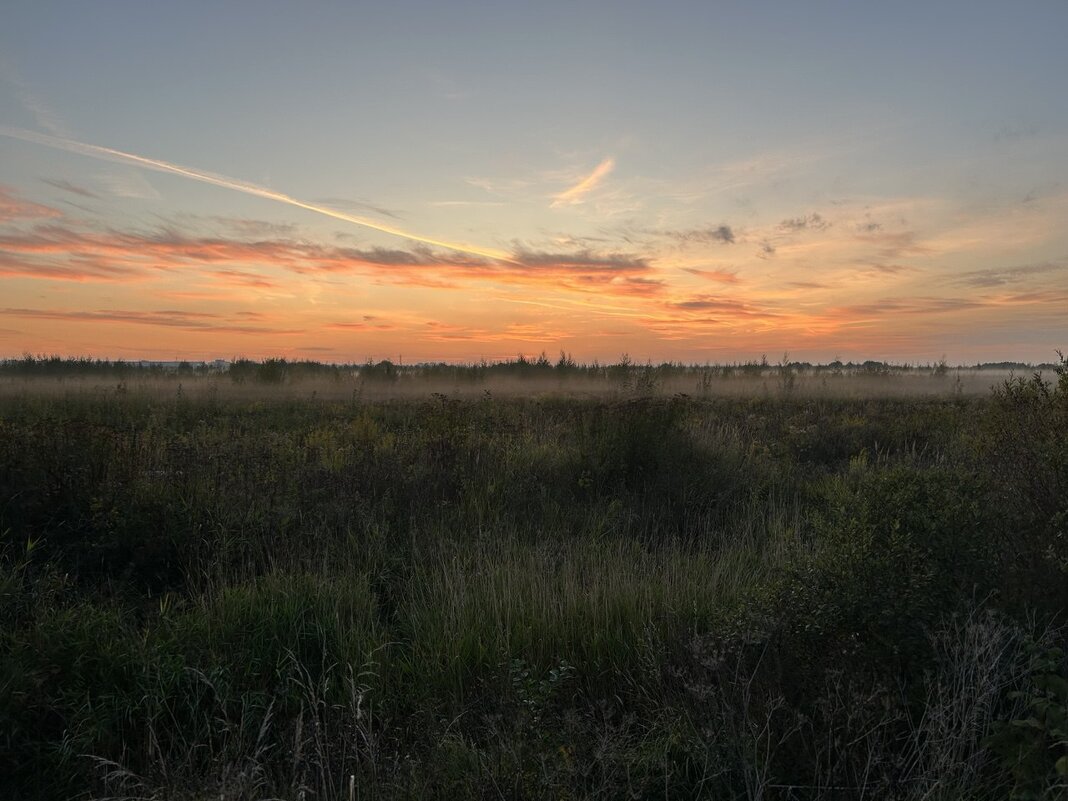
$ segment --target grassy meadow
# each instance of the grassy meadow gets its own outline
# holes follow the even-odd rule
[[[1068,792],[1068,379],[1062,363],[1039,372],[865,365],[588,366],[561,359],[466,367],[370,364],[355,370],[278,362],[238,362],[227,372],[27,359],[0,368],[0,798],[277,799],[1055,799]]]

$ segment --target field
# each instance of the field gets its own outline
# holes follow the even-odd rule
[[[946,799],[1063,798],[1068,788],[1068,372],[1054,364],[1041,373],[854,365],[753,364],[724,368],[583,366],[562,362],[407,369],[384,362],[353,370],[278,363],[240,363],[227,374],[186,368],[171,372],[102,364],[8,363],[0,374],[0,792],[3,798],[288,799],[512,798],[533,799]]]

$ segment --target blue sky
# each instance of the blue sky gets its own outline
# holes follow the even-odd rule
[[[462,359],[568,349],[585,358],[730,359],[786,350],[804,357],[1047,359],[1068,340],[1068,197],[1067,4],[1047,3],[723,3],[183,4],[18,2],[8,5],[0,38],[0,210],[0,352],[89,350],[99,355],[284,355],[347,359],[405,351],[420,359]],[[253,194],[65,145],[58,138],[213,173],[412,235],[414,240]],[[458,251],[419,243],[419,238],[459,245]]]

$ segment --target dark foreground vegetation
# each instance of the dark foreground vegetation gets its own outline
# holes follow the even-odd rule
[[[304,799],[439,798],[1063,799],[1068,771],[1068,666],[1064,650],[1068,604],[1068,374],[1014,378],[986,396],[840,398],[794,394],[785,363],[775,392],[753,397],[653,396],[639,380],[608,397],[425,397],[370,401],[364,395],[231,397],[217,392],[140,393],[114,381],[109,392],[7,393],[0,400],[0,798]]]

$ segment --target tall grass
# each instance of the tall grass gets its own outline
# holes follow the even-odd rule
[[[1068,387],[1036,378],[1009,384],[990,397],[814,397],[801,391],[805,367],[782,363],[798,384],[752,397],[664,397],[648,372],[645,388],[595,397],[301,397],[250,379],[232,392],[27,392],[0,395],[0,789],[11,798],[651,798],[990,798],[1060,792],[1055,729],[1031,727],[1025,739],[1007,737],[1030,703],[1057,701],[1047,688],[1064,675],[1064,533]],[[579,371],[564,359],[560,365],[526,364],[527,373]]]
[[[641,670],[673,644],[685,641],[708,626],[718,609],[768,574],[770,554],[736,546],[725,550],[665,544],[650,552],[635,541],[561,540],[532,543],[493,540],[455,546],[417,565],[398,625],[412,640],[411,669],[423,674],[437,671],[458,699],[476,679],[490,675],[497,666],[520,658],[543,672],[562,662],[575,667],[596,692],[621,679],[642,682]]]

